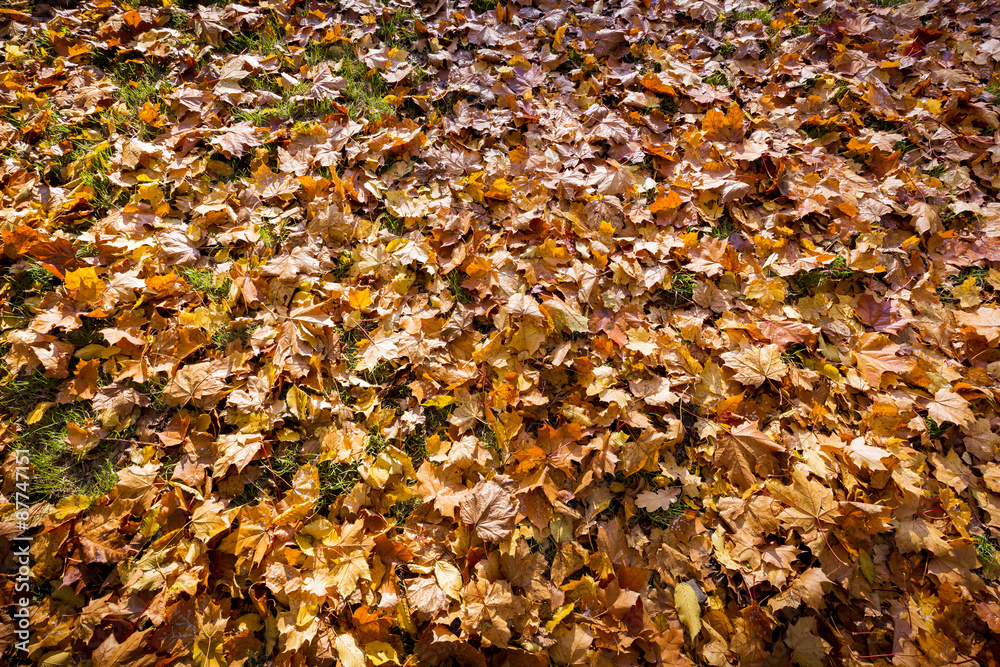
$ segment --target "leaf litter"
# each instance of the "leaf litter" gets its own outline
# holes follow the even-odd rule
[[[0,646],[12,662],[95,665],[690,664],[997,665],[1000,624],[1000,413],[1000,228],[998,122],[1000,35],[992,2],[633,2],[253,2],[237,3],[95,1],[54,5],[14,1],[0,11],[0,231],[2,235],[0,434],[3,476],[0,542],[31,536],[32,638],[27,655],[14,647],[15,561],[4,544]],[[28,522],[15,519],[16,493],[33,504]],[[17,450],[28,451],[30,482],[17,476]]]

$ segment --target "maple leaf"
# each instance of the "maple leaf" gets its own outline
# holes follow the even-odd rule
[[[893,456],[890,452],[884,449],[868,445],[865,443],[863,438],[855,438],[845,450],[852,461],[859,467],[865,468],[876,471],[882,471],[887,469],[882,460]]]
[[[951,547],[944,538],[944,534],[930,523],[922,518],[913,518],[897,522],[895,533],[895,540],[902,553],[910,553],[925,549],[938,557],[951,553]]]
[[[675,502],[681,491],[681,487],[671,487],[673,488],[664,489],[657,491],[644,491],[639,493],[635,501],[636,506],[651,512],[659,510],[666,510]]]
[[[488,481],[480,481],[460,504],[460,518],[465,523],[471,525],[476,535],[485,542],[494,542],[504,539],[512,531],[517,507],[510,492],[501,482],[506,482],[507,478],[500,476]]]
[[[944,387],[937,390],[932,401],[927,405],[928,415],[938,423],[950,422],[962,426],[967,426],[976,420],[975,416],[969,406],[969,402],[949,388]]]
[[[491,645],[501,647],[506,647],[512,634],[508,626],[507,618],[515,611],[513,598],[508,582],[491,582],[477,579],[468,583],[462,591],[464,613],[463,626],[471,632],[476,632],[482,636],[483,640]]]
[[[787,486],[779,484],[773,480],[767,481],[767,487],[773,496],[788,506],[777,516],[780,520],[801,531],[810,549],[815,553],[819,552],[822,544],[827,541],[825,532],[839,515],[839,503],[835,501],[833,493],[829,487],[809,478],[808,473],[802,465],[795,465],[792,474],[792,484]]]
[[[622,441],[618,467],[626,476],[634,474],[646,466],[650,460],[655,460],[660,450],[665,447],[675,445],[683,439],[684,431],[683,425],[679,419],[668,419],[668,429],[662,430],[649,428],[644,430],[637,439]]]
[[[542,302],[541,308],[548,320],[549,326],[556,331],[564,330],[573,333],[580,333],[589,331],[589,323],[587,318],[581,314],[577,306],[557,298],[553,298]]]
[[[389,359],[393,359],[397,357],[399,350],[396,342],[400,339],[396,336],[386,336],[381,330],[373,337],[368,339],[368,344],[363,348],[361,358],[356,368],[359,371],[370,370],[374,368],[382,361]]]
[[[725,361],[724,365],[736,371],[734,378],[743,384],[758,387],[766,381],[771,380],[779,380],[787,374],[787,366],[781,359],[781,349],[776,345],[767,345],[759,347],[747,346],[736,352],[728,352],[721,355]]]
[[[106,288],[105,282],[98,276],[97,271],[94,267],[83,267],[66,273],[64,283],[67,290],[77,302],[82,304],[94,302],[101,296]]]
[[[943,230],[939,214],[931,204],[921,201],[916,201],[905,212],[913,217],[916,229],[922,233],[929,234],[933,234]]]
[[[280,176],[274,172],[265,164],[261,164],[252,174],[254,191],[264,200],[275,198],[286,199],[300,188],[300,183],[289,175]]]
[[[549,651],[549,655],[559,664],[569,665],[584,664],[588,651],[594,640],[594,636],[581,624],[575,624],[567,628],[562,626],[552,633],[557,642]]]
[[[218,446],[219,451],[218,458],[213,467],[213,477],[222,477],[230,465],[235,466],[237,472],[242,472],[261,450],[263,439],[259,434],[229,434],[220,436]]]
[[[968,434],[964,439],[965,449],[983,461],[995,460],[1000,451],[1000,435],[994,432],[991,425],[987,419],[979,418],[966,429]]]
[[[450,605],[450,599],[441,588],[434,577],[420,577],[408,581],[406,587],[406,596],[411,608],[420,615],[431,618],[448,609]]]
[[[792,660],[800,667],[822,667],[827,664],[827,657],[832,646],[817,634],[817,618],[810,616],[805,616],[800,618],[789,628],[784,641],[792,653]]]
[[[201,541],[207,543],[212,537],[229,528],[233,519],[239,510],[235,508],[224,509],[227,503],[223,501],[210,499],[203,502],[192,511],[190,523],[190,529],[192,536]]]
[[[823,585],[831,582],[821,568],[815,567],[804,571],[796,578],[790,587],[769,600],[767,606],[773,612],[790,607],[794,608],[804,604],[810,609],[821,610],[825,607]]]
[[[218,136],[213,139],[212,143],[219,147],[220,152],[230,158],[240,158],[247,148],[253,148],[262,144],[257,135],[257,129],[251,122],[241,122],[227,128]]]
[[[763,433],[758,430],[756,422],[748,422],[727,430],[723,429],[717,436],[715,447],[715,464],[722,467],[726,472],[730,481],[743,490],[757,483],[757,475],[772,475],[777,469],[777,460],[773,453],[784,452],[784,447],[772,441]]]
[[[709,109],[703,120],[702,128],[705,133],[705,138],[711,141],[738,142],[743,139],[743,116],[738,104],[733,103],[725,115],[715,108]]]
[[[629,385],[631,392],[635,397],[644,401],[649,405],[662,406],[669,404],[674,404],[681,400],[679,396],[671,391],[670,384],[666,378],[660,377],[655,377],[643,380],[630,380]]]
[[[178,406],[189,403],[201,408],[211,408],[219,402],[226,387],[230,369],[230,360],[212,360],[193,364],[184,365],[168,383],[164,388],[162,395],[163,400],[167,405]]]
[[[154,661],[152,656],[143,657],[140,655],[146,647],[148,635],[152,632],[152,628],[129,634],[123,641],[119,642],[113,634],[107,636],[94,650],[92,658],[95,667],[112,667],[123,664],[151,665]]]
[[[270,276],[274,276],[285,282],[293,282],[300,274],[313,275],[319,273],[321,265],[313,250],[306,246],[299,246],[289,253],[276,256],[262,267],[262,274]]]
[[[889,343],[888,339],[884,335],[869,333],[865,333],[859,337],[853,353],[858,369],[865,380],[870,386],[877,389],[881,386],[882,376],[886,373],[893,373],[897,375],[903,375],[913,368],[912,360],[897,356],[900,347]]]

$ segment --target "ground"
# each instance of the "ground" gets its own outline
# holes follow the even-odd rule
[[[745,1],[434,3],[255,1],[236,3],[8,2],[0,11],[0,569],[0,649],[10,664],[175,666],[362,665],[997,665],[1000,661],[1000,413],[1000,148],[1000,32],[994,3]]]

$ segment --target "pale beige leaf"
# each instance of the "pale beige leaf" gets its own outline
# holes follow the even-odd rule
[[[860,468],[876,471],[882,471],[887,470],[886,466],[882,463],[882,459],[891,458],[893,455],[887,450],[865,444],[864,438],[855,438],[845,449],[845,450],[852,462]]]
[[[960,426],[966,426],[975,421],[975,416],[970,408],[967,400],[947,387],[943,387],[936,392],[933,399],[927,408],[929,416],[940,425],[945,422],[950,422]]]
[[[651,512],[655,511],[668,509],[677,499],[681,491],[681,487],[671,487],[655,491],[644,491],[638,494],[635,502],[637,507]]]
[[[766,381],[778,381],[787,374],[787,366],[781,359],[781,350],[778,345],[770,344],[759,347],[747,346],[736,352],[728,352],[721,355],[725,362],[725,366],[735,371],[734,379],[745,385],[758,387]]]
[[[365,652],[360,648],[352,635],[346,633],[338,635],[334,641],[334,646],[337,652],[339,658],[344,667],[366,667],[366,661]]]

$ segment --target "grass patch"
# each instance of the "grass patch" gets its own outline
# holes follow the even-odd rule
[[[147,102],[156,103],[174,87],[167,79],[168,70],[157,66],[147,60],[129,59],[121,62],[111,62],[107,74],[112,78],[119,89],[119,100],[133,111],[137,111]]]
[[[320,498],[318,509],[320,513],[330,506],[339,496],[349,493],[357,483],[362,481],[356,464],[350,463],[337,463],[328,461],[319,464]]]
[[[337,111],[336,107],[332,101],[327,99],[304,99],[301,95],[309,91],[311,85],[307,82],[303,82],[293,88],[282,90],[275,85],[271,92],[281,92],[281,100],[273,106],[253,109],[235,108],[231,113],[233,118],[240,121],[247,121],[258,127],[270,126],[275,120],[280,123],[299,122],[324,117]],[[256,79],[250,84],[258,90],[272,90],[267,84],[271,80]]]
[[[225,39],[222,50],[230,53],[237,54],[253,53],[264,57],[288,52],[288,48],[283,36],[284,32],[273,13],[263,24],[256,28],[235,33]]]
[[[727,18],[726,23],[727,27],[733,27],[738,22],[755,20],[759,20],[766,26],[772,22],[774,17],[770,10],[762,8],[756,9],[748,9],[736,11]]]
[[[118,483],[113,453],[119,446],[112,438],[128,437],[128,433],[123,432],[108,434],[108,440],[81,457],[76,455],[66,441],[67,423],[86,424],[93,415],[83,404],[52,405],[32,424],[27,424],[27,419],[38,405],[55,400],[61,380],[47,378],[37,371],[23,377],[9,374],[0,382],[0,407],[9,415],[13,415],[18,431],[15,447],[27,450],[32,470],[28,497],[32,502],[45,501],[53,502],[70,495],[81,494],[92,496],[104,495]]]
[[[372,457],[376,456],[387,448],[390,444],[378,428],[373,428],[367,435],[365,441],[365,449]]]
[[[671,115],[675,114],[679,112],[679,106],[676,99],[670,96],[666,96],[661,99],[659,106],[660,111],[666,114]]]
[[[866,127],[880,131],[887,132],[895,132],[898,128],[896,123],[883,119],[869,113],[861,116],[861,121]]]
[[[835,282],[853,277],[853,270],[846,268],[846,260],[839,256],[827,267],[797,273],[789,278],[789,286],[788,299],[791,301],[807,295],[811,296],[822,286],[830,282]]]
[[[380,218],[380,225],[381,229],[384,229],[396,236],[402,236],[405,230],[404,220],[386,211]]]
[[[103,141],[98,149],[91,151],[81,148],[74,152],[76,169],[79,171],[82,184],[91,189],[93,193],[89,203],[96,216],[103,217],[108,211],[125,206],[129,202],[130,194],[127,190],[112,183],[105,175],[109,170],[110,162],[113,156],[111,147]]]
[[[897,150],[901,151],[901,155],[904,155],[910,151],[920,147],[908,139],[904,139],[896,142],[893,147],[894,151]]]
[[[473,301],[473,297],[464,290],[461,284],[461,274],[460,270],[456,268],[444,276],[456,300],[463,305],[467,305]]]
[[[829,121],[827,122],[803,124],[800,128],[806,135],[812,139],[818,139],[823,136],[837,130],[837,124],[833,121]]]
[[[694,289],[697,285],[697,281],[694,275],[683,269],[673,274],[671,281],[667,290],[668,297],[674,305],[684,302],[689,302],[693,297],[693,293]]]
[[[34,314],[28,305],[54,289],[58,285],[58,281],[54,275],[39,264],[31,262],[23,270],[15,274],[5,273],[0,286],[0,303],[4,303],[6,307],[3,314],[24,318],[31,318]]]
[[[947,281],[938,286],[936,290],[937,295],[942,303],[959,303],[959,297],[954,294],[955,290],[971,278],[975,280],[975,288],[982,292],[987,292],[981,295],[988,301],[993,287],[988,283],[989,268],[970,266],[962,269],[958,274],[948,277]]]
[[[805,345],[796,343],[789,346],[781,356],[782,361],[789,365],[795,366],[799,368],[805,368],[805,361],[809,354],[808,348]]]
[[[452,90],[447,92],[438,99],[433,102],[434,109],[442,116],[450,112],[454,112],[454,109],[458,102],[462,97],[462,91]]]
[[[637,508],[638,512],[632,520],[636,523],[646,526],[652,525],[664,529],[668,529],[672,528],[677,520],[685,516],[687,509],[686,505],[679,499],[667,508],[656,510],[651,512],[642,508]]]
[[[221,349],[225,349],[232,342],[238,340],[245,345],[250,338],[253,332],[260,327],[260,322],[242,323],[238,323],[230,322],[228,326],[222,327],[213,332],[211,339],[213,345]]]
[[[923,170],[923,173],[927,175],[935,178],[939,178],[945,174],[948,170],[948,166],[944,164],[939,164],[928,170]]]
[[[704,82],[714,86],[730,87],[730,82],[725,74],[719,70],[710,75],[702,78]]]
[[[938,424],[934,419],[929,416],[925,418],[925,424],[929,438],[933,440],[940,438],[951,424],[951,422],[943,422],[942,424]]]
[[[365,118],[371,121],[380,120],[393,112],[393,108],[383,99],[389,92],[388,86],[378,73],[359,60],[352,47],[343,45],[327,45],[311,42],[306,48],[305,57],[307,62],[313,66],[325,61],[332,61],[336,63],[333,68],[338,75],[346,79],[347,83],[342,93],[351,116],[357,119]]]
[[[409,51],[415,39],[413,11],[408,8],[402,7],[397,9],[393,13],[381,16],[378,20],[376,34],[383,43],[389,46]]]
[[[995,541],[988,537],[983,535],[977,535],[972,538],[975,546],[978,560],[982,566],[984,578],[991,579],[995,579],[1000,578],[1000,546]]]
[[[426,438],[421,431],[409,435],[404,439],[400,448],[410,458],[414,468],[418,468],[422,462],[428,458],[429,454],[426,448]]]
[[[228,277],[220,279],[207,269],[191,267],[179,267],[178,271],[185,281],[191,288],[207,297],[210,301],[219,302],[226,300],[233,282]]]
[[[473,0],[471,4],[472,10],[480,14],[489,11],[493,11],[496,7],[498,3],[498,0]]]
[[[735,46],[728,43],[724,43],[716,49],[714,55],[722,56],[723,57],[727,57],[736,51]]]
[[[405,523],[407,518],[424,502],[418,498],[411,498],[407,500],[394,503],[390,509],[390,516],[396,520],[397,525]]]
[[[585,75],[590,75],[597,71],[598,67],[598,61],[592,56],[584,53],[569,45],[566,52],[568,60],[572,67],[580,70]]]
[[[737,231],[737,228],[728,216],[723,216],[705,233],[710,237],[718,239],[728,239],[733,233]]]

